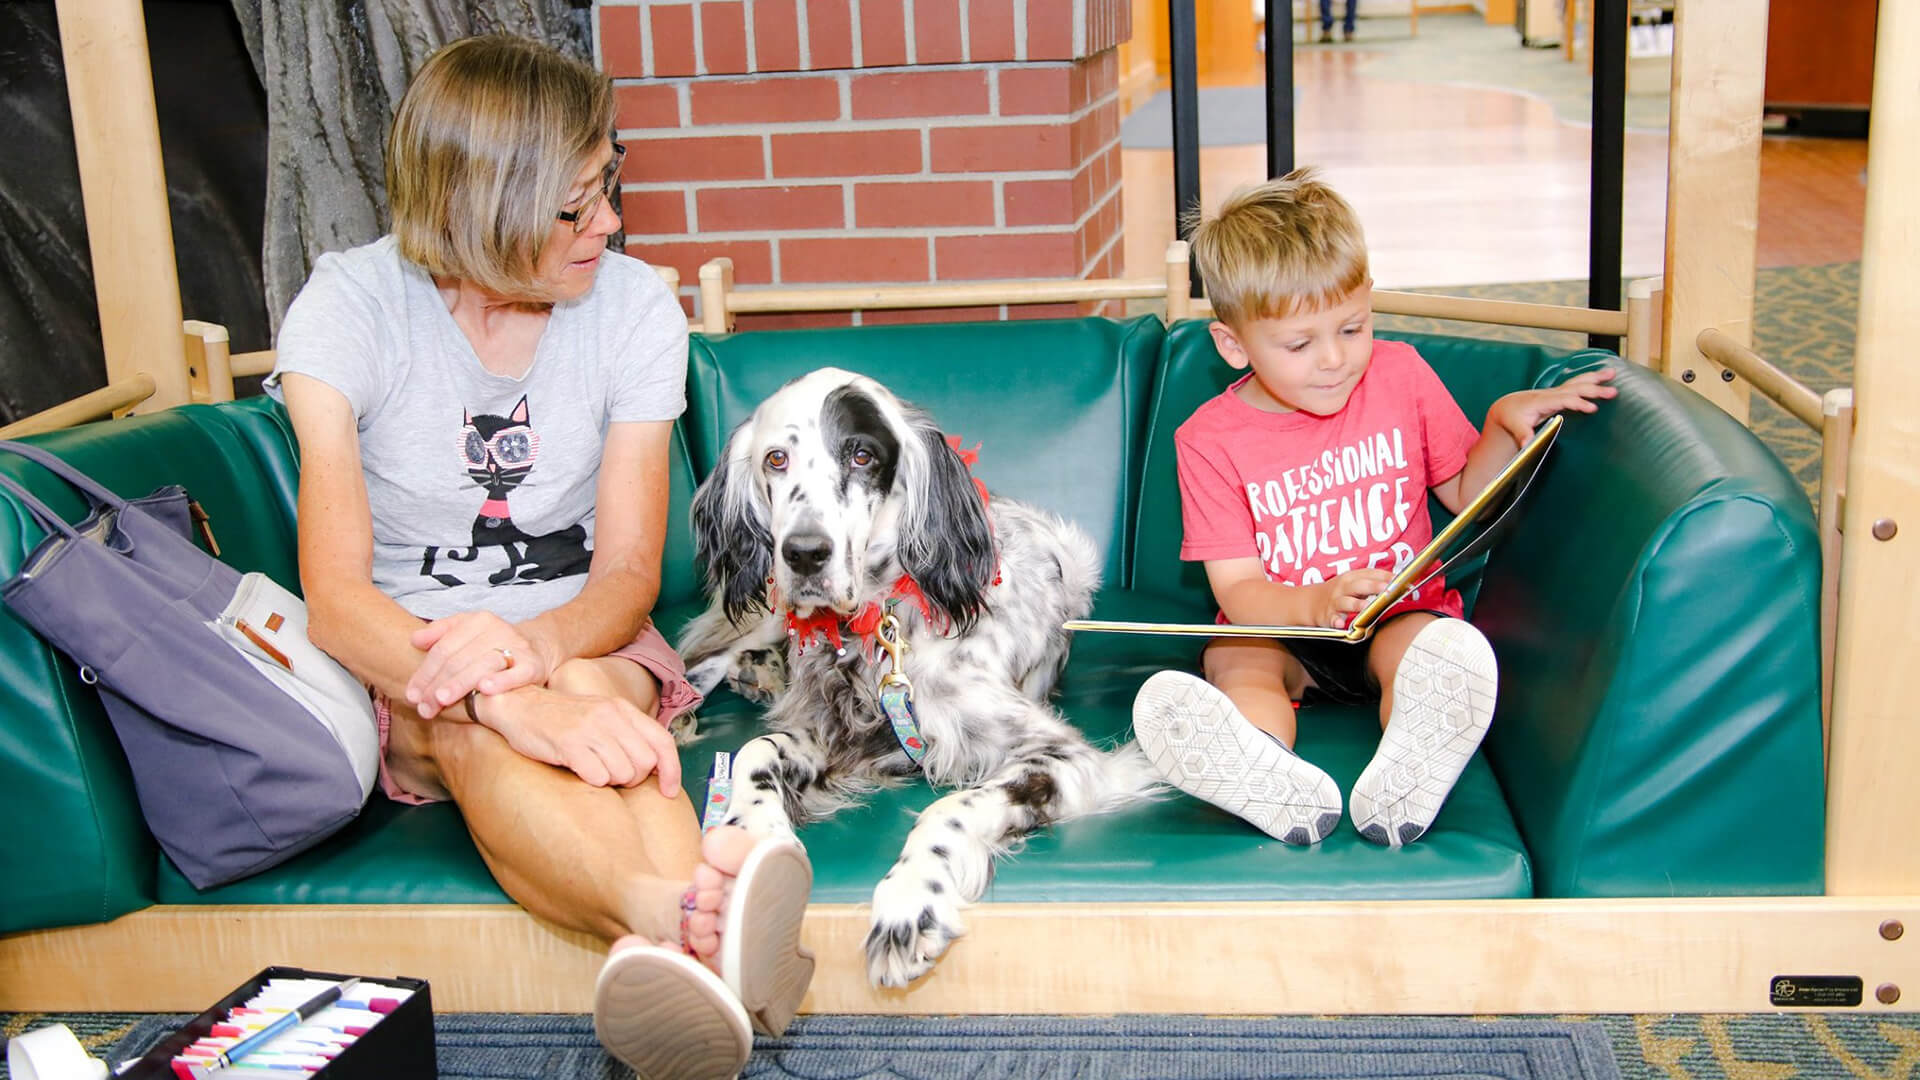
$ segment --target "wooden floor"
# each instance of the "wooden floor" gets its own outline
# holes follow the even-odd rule
[[[1296,50],[1296,161],[1315,165],[1355,205],[1367,230],[1375,282],[1383,288],[1404,288],[1586,278],[1587,274],[1589,130],[1558,121],[1549,103],[1505,90],[1394,81],[1360,72],[1373,54],[1363,49],[1304,47]],[[1866,141],[1769,136],[1763,144],[1758,261],[1761,267],[1821,264],[1860,258]],[[1666,135],[1629,132],[1625,140],[1623,274],[1649,276],[1661,271],[1665,213]],[[1153,273],[1174,233],[1171,153],[1163,150],[1125,150],[1123,154],[1124,256],[1131,275]],[[1236,187],[1265,179],[1265,148],[1255,144],[1201,149],[1201,199],[1209,211]]]

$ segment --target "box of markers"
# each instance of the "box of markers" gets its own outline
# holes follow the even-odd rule
[[[228,1064],[221,1065],[217,1056],[314,995],[314,989],[347,982],[352,976],[278,966],[266,968],[116,1074],[130,1080],[184,1080],[206,1075],[225,1080],[246,1080],[250,1077],[314,1077],[320,1080],[433,1080],[437,1074],[429,983],[415,978],[362,976],[344,995]]]

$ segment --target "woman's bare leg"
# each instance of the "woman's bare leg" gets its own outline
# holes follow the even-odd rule
[[[394,702],[388,759],[392,775],[410,791],[451,797],[459,806],[482,857],[508,894],[538,917],[612,941],[631,933],[667,943],[680,940],[681,898],[697,880],[700,908],[689,921],[696,951],[709,954],[717,947],[717,913],[728,877],[753,844],[725,837],[713,846],[725,865],[703,867],[699,824],[686,794],[664,797],[654,776],[631,788],[592,787],[570,771],[527,758],[511,748],[503,737],[483,725],[444,717],[424,721],[402,702]],[[650,712],[657,707],[658,688],[646,670],[620,657],[565,664],[554,676],[555,691],[621,696]]]

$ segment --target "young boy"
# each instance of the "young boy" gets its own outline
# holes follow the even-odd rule
[[[1209,330],[1228,365],[1251,373],[1199,408],[1175,433],[1184,525],[1182,559],[1203,561],[1222,623],[1343,626],[1389,583],[1397,560],[1411,557],[1433,537],[1426,493],[1456,513],[1510,460],[1540,421],[1561,410],[1596,411],[1595,399],[1614,397],[1610,369],[1579,375],[1555,388],[1512,393],[1494,402],[1479,432],[1411,345],[1373,340],[1369,260],[1352,207],[1307,169],[1237,194],[1192,234],[1193,251],[1218,319]],[[1169,670],[1147,680],[1133,705],[1136,737],[1168,780],[1292,845],[1317,843],[1340,822],[1341,792],[1328,774],[1293,753],[1296,699],[1309,686],[1342,703],[1380,698],[1381,742],[1350,794],[1354,827],[1373,843],[1396,846],[1415,841],[1429,826],[1490,725],[1496,689],[1495,659],[1487,640],[1464,620],[1461,596],[1437,577],[1391,608],[1366,643],[1217,637],[1204,649],[1204,680]]]

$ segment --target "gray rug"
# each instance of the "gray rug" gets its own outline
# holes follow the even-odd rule
[[[925,1018],[803,1016],[781,1040],[761,1040],[743,1077],[854,1080],[861,1078],[1039,1080],[1043,1078],[1191,1078],[1195,1080],[1382,1080],[1405,1077],[1511,1080],[1620,1080],[1607,1029],[1598,1023],[1550,1020],[1209,1018],[1205,1017],[1005,1017]],[[619,1078],[632,1075],[601,1052],[586,1016],[451,1014],[435,1017],[439,1075],[447,1080],[518,1080],[522,1078]],[[104,1055],[114,1064],[157,1042],[189,1017],[149,1016],[140,1018]]]

